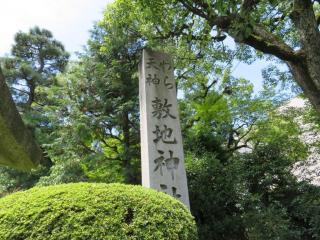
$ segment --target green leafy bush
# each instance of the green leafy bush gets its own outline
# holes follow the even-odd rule
[[[20,240],[67,239],[113,239],[117,240],[128,239],[193,239],[197,239],[196,227],[192,216],[183,204],[167,195],[138,186],[118,184],[104,184],[76,183],[34,188],[23,192],[16,193],[0,199],[0,239]]]
[[[186,156],[188,184],[191,207],[191,211],[196,221],[198,227],[199,239],[204,240],[240,240],[247,239],[245,236],[245,227],[242,218],[243,213],[240,207],[242,202],[241,195],[243,188],[241,181],[237,163],[230,161],[224,165],[221,160],[215,156],[219,154],[204,154],[199,157],[187,152]],[[221,152],[220,157],[224,154]]]

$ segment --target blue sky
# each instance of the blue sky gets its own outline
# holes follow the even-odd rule
[[[67,51],[73,54],[72,56],[75,57],[74,53],[82,50],[89,37],[89,31],[95,22],[102,19],[102,12],[106,5],[113,0],[1,0],[0,21],[2,25],[0,32],[1,39],[0,44],[0,57],[10,53],[11,46],[14,42],[14,34],[19,31],[27,31],[32,27],[36,25],[49,30],[53,33],[54,37],[63,43]],[[232,74],[237,77],[243,77],[254,83],[256,92],[261,90],[262,82],[261,69],[267,66],[267,63],[263,61],[257,61],[250,65],[242,63],[238,64]]]

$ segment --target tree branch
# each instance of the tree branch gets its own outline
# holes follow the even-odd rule
[[[29,96],[30,93],[22,89],[20,89],[10,86],[9,88],[14,90],[17,91],[21,92]]]
[[[258,25],[254,26],[253,31],[249,36],[242,41],[241,42],[246,44],[264,53],[273,55],[277,57],[282,60],[287,61],[296,62],[300,61],[304,59],[303,53],[299,52],[300,53],[296,52],[289,46],[280,39],[279,39],[274,35],[268,31],[263,27]]]
[[[192,12],[197,15],[203,18],[207,19],[207,14],[206,16],[202,10],[197,8],[192,5],[194,4],[184,0],[178,0],[185,8],[191,12]]]
[[[94,153],[96,154],[97,152],[93,150],[87,146],[86,147],[86,143],[85,145],[82,141],[79,141],[80,144],[83,148],[84,146],[84,148],[87,152]]]
[[[211,82],[208,86],[205,84],[201,84],[202,87],[204,91],[205,92],[201,95],[194,97],[193,101],[194,99],[194,101],[200,99],[205,99],[207,96],[209,92],[213,85],[217,83],[218,82],[217,78],[216,80],[213,80],[212,83]],[[213,104],[217,102],[222,96],[223,95],[221,95]]]
[[[246,14],[253,10],[255,6],[259,3],[259,0],[244,0],[242,3],[241,9],[240,11],[244,14]]]
[[[264,53],[273,55],[284,61],[298,62],[304,59],[303,55],[296,52],[289,46],[283,41],[270,32],[266,30],[263,26],[257,24],[253,26],[253,30],[251,34],[247,37],[242,40],[237,39],[237,36],[231,33],[231,28],[232,22],[236,21],[243,19],[242,14],[246,15],[250,13],[259,2],[259,0],[244,0],[241,7],[240,13],[236,14],[230,14],[226,16],[218,16],[208,5],[208,8],[204,8],[203,1],[198,0],[188,1],[178,0],[186,9],[203,18],[207,20],[211,27],[216,26],[224,31],[229,33],[230,35],[241,43],[244,43]],[[195,7],[195,5],[201,6],[202,8]]]

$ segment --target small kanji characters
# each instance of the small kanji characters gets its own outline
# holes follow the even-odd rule
[[[156,73],[155,75],[154,73],[153,78],[151,74],[148,74],[148,77],[146,79],[146,83],[150,86],[151,84],[158,85],[159,85],[160,81],[159,77],[158,77]]]

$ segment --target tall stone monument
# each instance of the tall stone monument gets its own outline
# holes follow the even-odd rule
[[[176,87],[174,76],[173,64],[169,55],[151,50],[143,50],[143,55],[139,67],[139,86],[141,142],[142,178],[142,185],[146,187],[155,189],[166,193],[174,197],[182,202],[190,209],[183,150],[181,131],[177,104]]]

